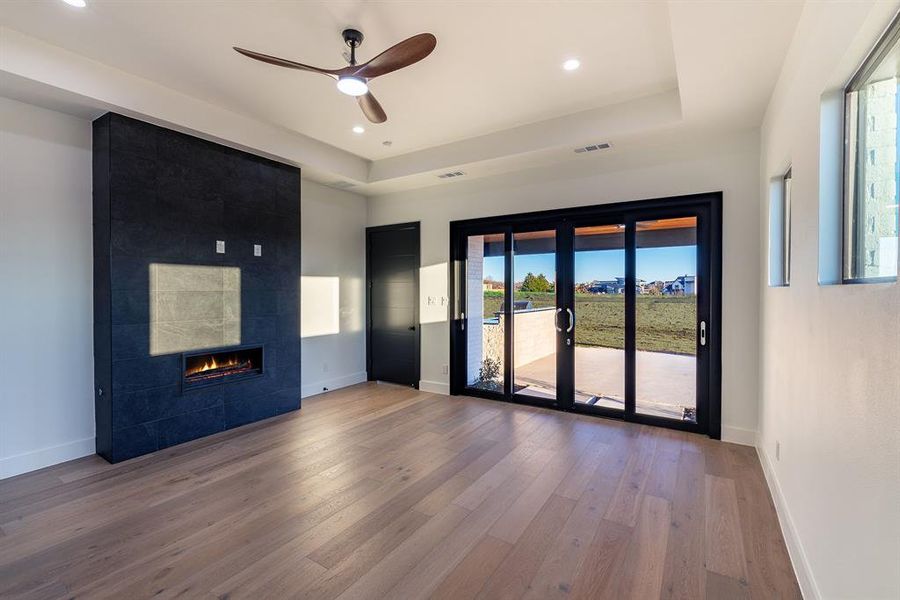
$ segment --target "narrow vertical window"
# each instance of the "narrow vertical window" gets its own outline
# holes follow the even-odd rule
[[[782,285],[786,286],[790,284],[791,244],[791,199],[792,177],[792,170],[790,167],[782,179],[782,209],[783,229],[781,238],[782,248],[782,268],[783,278]]]
[[[898,231],[900,227],[900,210],[898,206],[898,190],[900,186],[898,115],[900,111],[900,66],[900,24],[896,18],[845,89],[845,160],[843,278],[845,282],[895,281],[898,273]]]
[[[790,282],[791,228],[791,203],[792,171],[790,167],[784,175],[772,180],[769,201],[769,286],[774,287],[788,286]]]

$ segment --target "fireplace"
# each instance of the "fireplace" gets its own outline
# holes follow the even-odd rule
[[[255,377],[262,375],[264,367],[264,346],[242,346],[183,354],[183,389],[185,390]]]

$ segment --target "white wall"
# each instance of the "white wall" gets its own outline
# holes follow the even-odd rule
[[[826,280],[833,278],[833,265],[825,264],[839,256],[832,215],[818,213],[839,197],[840,173],[833,154],[840,152],[840,111],[823,112],[824,130],[819,131],[822,96],[841,89],[896,12],[897,2],[859,2],[855,3],[807,3],[762,128],[759,214],[766,215],[768,181],[793,163],[791,287],[768,288],[761,272],[761,380],[759,449],[801,586],[807,598],[900,598],[900,285],[817,285],[817,266]],[[761,245],[767,247],[765,221],[760,226]],[[819,250],[818,238],[831,247]]]
[[[449,249],[449,221],[461,219],[721,190],[724,194],[724,264],[723,435],[728,439],[752,444],[757,426],[758,302],[757,276],[761,265],[758,234],[758,136],[755,131],[716,135],[673,131],[652,143],[615,145],[612,153],[552,167],[468,182],[459,181],[420,190],[375,197],[369,202],[369,226],[408,221],[422,221],[422,266],[447,265]],[[449,382],[442,366],[449,364],[449,334],[446,314],[443,321],[422,324],[421,375],[421,388],[447,393]],[[421,289],[421,295],[446,295],[446,276],[436,289]]]
[[[303,397],[322,392],[323,388],[334,389],[366,380],[365,349],[365,233],[367,212],[365,197],[302,180],[301,185],[301,275],[301,335],[302,393]]]
[[[82,119],[0,98],[0,479],[94,452],[92,285],[91,123]]]

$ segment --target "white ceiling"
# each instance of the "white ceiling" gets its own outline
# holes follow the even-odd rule
[[[284,131],[314,139],[359,157],[368,165],[369,179],[325,169],[320,179],[350,179],[379,193],[393,189],[385,180],[408,179],[415,186],[438,181],[410,176],[467,166],[476,174],[478,163],[581,145],[637,132],[610,125],[612,118],[637,99],[660,98],[642,113],[616,117],[636,125],[653,121],[656,127],[673,126],[672,120],[703,126],[751,127],[759,124],[799,18],[802,2],[708,1],[648,2],[401,2],[124,1],[89,0],[87,9],[75,9],[58,0],[5,0],[0,11],[1,25],[78,55]],[[435,52],[420,63],[375,80],[370,87],[388,113],[388,121],[380,126],[366,122],[353,99],[338,93],[331,78],[256,63],[230,50],[237,45],[332,69],[343,65],[340,31],[349,25],[363,30],[366,38],[359,55],[363,61],[406,37],[428,30],[439,39]],[[675,116],[662,124],[658,103],[675,98]],[[576,72],[563,72],[559,65],[569,57],[579,57],[583,67]],[[361,136],[350,131],[357,123],[367,128]]]

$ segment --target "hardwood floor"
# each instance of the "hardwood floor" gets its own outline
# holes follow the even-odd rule
[[[680,432],[470,398],[441,396],[387,385],[363,384],[306,400],[301,411],[112,466],[93,456],[0,482],[0,598],[403,598],[531,598],[796,598],[800,595],[755,450]]]

